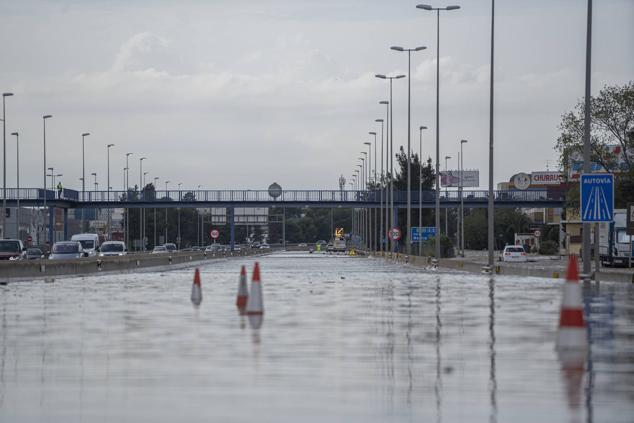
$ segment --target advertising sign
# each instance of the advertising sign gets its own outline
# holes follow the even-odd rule
[[[463,176],[462,186],[460,183],[460,170],[447,170],[449,171],[440,172],[440,181],[442,187],[479,187],[479,170],[462,170]]]
[[[531,185],[559,185],[564,182],[564,176],[561,172],[553,171],[537,171],[531,173]]]

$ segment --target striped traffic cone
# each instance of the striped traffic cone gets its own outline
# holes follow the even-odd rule
[[[574,255],[569,258],[566,281],[563,287],[563,294],[557,342],[557,349],[562,350],[576,350],[585,351],[587,348],[587,335],[583,313],[582,291],[579,282],[579,278],[576,258]]]
[[[251,290],[247,301],[246,310],[246,315],[263,315],[264,310],[263,305],[262,292],[260,276],[260,271],[258,262],[255,262],[252,277]]]
[[[200,305],[202,301],[202,295],[201,286],[200,273],[198,268],[196,268],[192,288],[191,299],[192,303],[196,306]]]
[[[238,309],[242,312],[244,311],[247,305],[248,297],[247,278],[246,269],[244,265],[241,268],[237,298],[236,303]]]

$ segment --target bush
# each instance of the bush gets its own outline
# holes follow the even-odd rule
[[[558,249],[559,247],[557,242],[551,240],[541,241],[540,246],[539,253],[543,255],[553,255],[558,253]]]
[[[441,247],[441,257],[445,258],[450,257],[454,257],[455,254],[453,245],[451,241],[447,236],[441,235],[440,241]],[[435,238],[430,238],[430,239],[422,243],[422,256],[435,256]]]

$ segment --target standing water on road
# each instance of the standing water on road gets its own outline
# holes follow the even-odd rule
[[[344,422],[423,421],[448,422],[631,422],[634,418],[634,290],[631,285],[606,283],[584,287],[584,304],[591,348],[581,368],[564,368],[554,348],[561,300],[562,281],[450,273],[436,273],[371,258],[281,253],[260,258],[264,311],[261,329],[253,329],[248,316],[239,316],[236,299],[241,264],[246,264],[250,281],[254,258],[236,258],[206,263],[201,267],[202,303],[195,308],[190,301],[194,268],[169,271],[103,275],[0,285],[0,422],[62,422],[287,421]]]

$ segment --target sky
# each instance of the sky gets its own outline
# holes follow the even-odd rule
[[[66,188],[81,189],[82,164],[81,133],[90,132],[86,140],[86,189],[93,189],[92,172],[96,172],[100,188],[106,188],[107,144],[116,144],[110,150],[110,186],[122,190],[126,153],[130,153],[130,184],[139,182],[139,157],[147,157],[142,166],[148,182],[157,176],[159,189],[181,183],[184,189],[265,189],[275,181],[286,189],[337,189],[340,174],[349,180],[367,141],[375,143],[369,131],[382,132],[376,118],[385,118],[386,108],[377,103],[389,97],[389,83],[373,75],[407,73],[407,54],[390,50],[391,45],[428,47],[411,55],[411,143],[414,153],[419,149],[419,126],[423,125],[423,157],[435,157],[436,14],[415,8],[416,1],[342,0],[209,0],[155,1],[1,0],[0,9],[0,90],[15,94],[6,99],[7,187],[16,185],[16,143],[10,132],[20,132],[20,186],[39,187],[43,184],[43,156],[42,115],[53,114],[47,122],[47,167],[53,167]],[[498,0],[496,4],[495,53],[495,182],[507,181],[513,174],[557,168],[555,147],[561,115],[574,107],[584,94],[586,21],[586,0]],[[456,168],[460,141],[466,138],[464,168],[480,170],[480,187],[486,188],[488,181],[490,24],[490,0],[433,1],[432,6],[461,5],[461,9],[440,14],[440,149],[442,170],[445,156],[451,156],[448,168]],[[593,95],[606,85],[622,84],[634,78],[634,0],[605,0],[594,2],[592,86]],[[394,150],[407,145],[407,79],[394,81]]]

